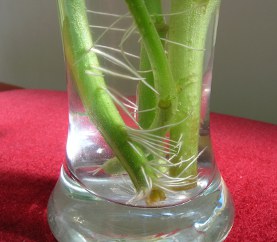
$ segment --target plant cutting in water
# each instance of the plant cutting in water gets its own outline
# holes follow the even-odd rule
[[[212,16],[219,4],[219,0],[172,0],[170,13],[163,13],[161,0],[125,0],[129,10],[128,14],[122,15],[93,11],[86,8],[85,0],[59,0],[60,7],[63,18],[62,30],[65,54],[70,72],[73,78],[83,105],[91,121],[97,128],[113,151],[114,157],[106,161],[101,168],[107,173],[115,175],[123,170],[128,173],[137,194],[134,199],[144,199],[149,205],[166,199],[166,194],[194,188],[197,184],[198,173],[197,166],[197,159],[204,151],[205,147],[199,151],[199,135],[201,90],[206,36]],[[105,81],[106,76],[112,76],[126,79],[126,83],[137,80],[137,100],[134,102],[107,85]],[[102,35],[95,39],[89,28],[102,28],[103,26],[90,25],[87,16],[91,12],[96,14],[114,17],[115,21],[109,26],[104,28]],[[118,48],[99,44],[99,40],[104,36],[107,31],[124,31]],[[138,34],[140,46],[140,57],[124,50],[124,44],[132,34]],[[133,23],[127,30],[118,28],[116,24],[125,18],[133,18]],[[118,110],[125,111],[136,127],[126,125]],[[106,68],[102,64],[101,59],[118,67],[117,71]],[[139,70],[133,66],[128,58],[136,58],[140,60]],[[111,53],[120,53],[124,60],[119,59]]]

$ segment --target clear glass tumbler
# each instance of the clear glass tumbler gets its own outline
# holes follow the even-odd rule
[[[173,0],[120,0],[58,0],[67,76],[69,107],[69,126],[66,150],[66,160],[61,170],[60,178],[50,198],[48,208],[48,219],[52,231],[58,241],[223,241],[232,227],[234,210],[232,200],[214,160],[210,139],[209,122],[209,101],[211,86],[215,40],[220,0],[187,1]]]

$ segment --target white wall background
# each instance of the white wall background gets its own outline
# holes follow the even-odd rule
[[[213,84],[212,103],[212,110],[217,112],[230,114],[238,116],[246,117],[257,120],[261,120],[277,124],[277,0],[223,0],[222,4],[220,20],[218,30]]]
[[[212,111],[260,120],[277,124],[277,13],[277,0],[223,0],[218,31],[211,106]],[[59,31],[58,20],[55,0],[48,1],[44,0],[0,0],[0,82],[4,82],[18,85],[28,88],[50,89],[65,90],[65,80],[61,41]]]
[[[28,88],[33,88],[64,89],[65,85],[64,69],[62,49],[58,22],[56,0],[0,0],[0,82],[6,82],[19,85]]]

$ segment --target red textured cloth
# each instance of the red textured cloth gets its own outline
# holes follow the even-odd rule
[[[60,167],[64,159],[67,130],[67,101],[65,92],[30,90],[15,90],[0,93],[0,242],[15,242],[19,241],[30,242],[51,242],[55,240],[50,231],[47,222],[46,213],[47,201],[59,175]],[[245,119],[215,114],[211,114],[211,129],[215,155],[222,174],[233,196],[236,210],[235,224],[226,242],[259,242],[264,241],[268,242],[277,241],[277,159],[277,126]]]

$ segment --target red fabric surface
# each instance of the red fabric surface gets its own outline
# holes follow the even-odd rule
[[[67,130],[67,101],[65,92],[29,90],[14,90],[0,93],[0,242],[15,242],[19,241],[34,242],[55,241],[49,229],[46,216],[47,201],[59,175],[60,167],[64,159]],[[277,241],[277,193],[276,189],[277,179],[277,126],[269,124],[223,115],[211,114],[211,129],[215,155],[220,170],[234,198],[236,213],[234,226],[226,242],[232,242]]]

